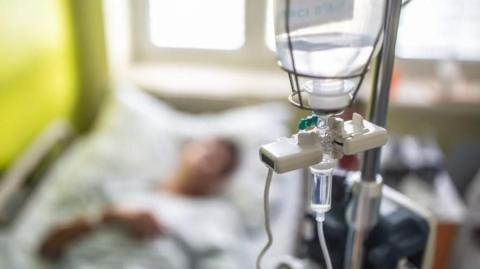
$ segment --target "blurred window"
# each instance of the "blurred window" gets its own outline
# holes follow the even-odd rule
[[[156,46],[160,47],[205,49],[234,50],[241,48],[244,44],[245,40],[245,0],[149,0],[149,25],[151,42]]]
[[[273,7],[273,0],[268,0],[267,4],[266,17],[266,28],[265,41],[267,46],[271,51],[275,51],[275,37],[274,28]]]
[[[273,51],[267,47],[266,35],[273,36],[273,27],[267,25],[267,0],[130,0],[132,11],[132,44],[133,60],[137,62],[155,62],[164,64],[173,63],[178,64],[207,63],[213,65],[226,65],[238,67],[265,67],[272,68],[275,64]]]
[[[403,58],[428,59],[448,59],[457,60],[476,61],[480,60],[480,0],[413,0],[410,4],[404,8],[402,13],[397,50],[397,55]]]

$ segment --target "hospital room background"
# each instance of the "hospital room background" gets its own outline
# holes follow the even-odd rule
[[[0,0],[0,268],[10,269],[49,268],[254,268],[256,256],[266,240],[262,207],[266,170],[257,153],[261,145],[296,131],[298,119],[309,114],[288,104],[290,88],[287,74],[276,64],[271,0]],[[480,258],[480,4],[477,0],[413,0],[403,11],[400,22],[387,123],[389,141],[382,151],[381,170],[386,184],[434,215],[436,228],[432,268],[478,269]],[[106,224],[93,233],[90,222],[104,220],[104,209],[121,203],[136,208],[130,196],[139,196],[147,208],[156,206],[151,194],[180,171],[187,149],[203,143],[235,144],[235,167],[214,197],[163,197],[163,208],[173,219],[153,222],[155,227],[166,225],[165,230],[142,239],[132,239],[123,226],[109,229]],[[311,249],[312,228],[307,225],[307,174],[302,170],[276,176],[272,186],[270,214],[275,240],[265,260],[265,268],[273,268],[279,257],[291,256],[313,260],[310,268],[324,268]],[[89,234],[76,237],[57,255],[41,250],[53,230],[59,231],[80,216]],[[368,75],[355,103],[349,110],[364,113],[367,108],[372,77]],[[360,159],[353,156],[345,170],[359,170]],[[139,224],[149,223],[151,215],[142,211],[137,215],[133,210],[130,216],[145,217]]]

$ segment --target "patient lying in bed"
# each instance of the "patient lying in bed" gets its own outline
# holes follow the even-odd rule
[[[170,179],[144,193],[126,193],[121,203],[104,209],[99,218],[94,220],[79,216],[71,222],[57,226],[48,233],[40,247],[40,254],[44,257],[61,264],[66,268],[166,268],[171,269],[182,268],[223,268],[253,268],[253,257],[241,216],[235,207],[221,197],[222,188],[237,165],[238,161],[237,149],[231,141],[220,138],[211,138],[188,143],[182,153],[181,166]]]

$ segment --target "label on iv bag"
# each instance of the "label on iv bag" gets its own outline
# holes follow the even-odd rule
[[[333,22],[348,20],[352,19],[354,6],[353,0],[291,0],[289,14],[290,31],[293,31],[302,28]],[[284,9],[279,11],[284,15],[286,11],[286,3]]]

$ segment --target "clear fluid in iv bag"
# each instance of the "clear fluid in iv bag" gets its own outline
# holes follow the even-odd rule
[[[363,69],[374,47],[370,36],[340,33],[336,34],[325,34],[296,36],[292,35],[291,39],[293,51],[293,56],[295,60],[295,65],[297,73],[313,76],[330,77],[347,76],[357,74]],[[287,38],[285,33],[276,37],[277,54],[283,67],[289,71],[293,71]]]

